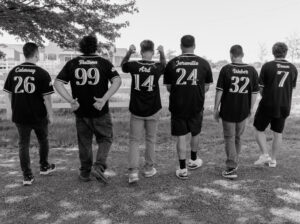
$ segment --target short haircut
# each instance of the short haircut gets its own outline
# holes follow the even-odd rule
[[[84,36],[80,42],[79,43],[79,50],[84,54],[92,54],[96,52],[98,48],[98,42],[97,37],[92,35],[87,35],[89,36]]]
[[[25,58],[32,58],[38,50],[38,45],[32,42],[30,42],[26,43],[23,47],[23,53]]]
[[[243,57],[244,55],[243,49],[242,46],[238,45],[233,45],[230,49],[230,53],[233,57],[237,58],[238,57]]]
[[[278,42],[274,44],[272,48],[272,52],[275,57],[278,58],[285,58],[287,54],[288,50],[288,48],[286,44],[282,42]]]
[[[154,45],[153,41],[149,40],[143,40],[140,44],[141,52],[145,52],[150,51],[154,52]]]
[[[186,35],[182,37],[181,40],[181,46],[185,48],[187,48],[194,47],[195,45],[195,38],[191,35]]]

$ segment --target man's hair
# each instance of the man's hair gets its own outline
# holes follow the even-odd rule
[[[285,58],[287,54],[288,50],[288,48],[286,44],[282,42],[278,42],[274,44],[272,48],[272,52],[275,57],[278,58]]]
[[[143,40],[140,44],[141,52],[145,52],[150,51],[154,52],[154,45],[153,41],[149,40]]]
[[[244,55],[242,46],[238,45],[233,45],[230,49],[230,54],[235,58],[239,57],[243,57]]]
[[[182,37],[181,40],[181,46],[185,48],[187,48],[194,47],[195,45],[195,38],[191,35],[186,35]]]
[[[92,35],[87,35],[89,36],[84,36],[80,42],[79,43],[79,50],[84,54],[92,54],[96,52],[98,48],[98,42],[97,37]]]
[[[32,58],[38,50],[38,45],[32,42],[30,42],[26,43],[23,47],[23,53],[25,58]]]

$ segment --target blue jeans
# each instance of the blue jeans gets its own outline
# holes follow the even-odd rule
[[[79,156],[81,164],[80,170],[83,175],[89,175],[91,168],[93,164],[93,156],[92,145],[93,137],[95,134],[97,145],[98,143],[98,149],[95,162],[94,161],[94,166],[98,166],[103,171],[107,168],[106,159],[107,161],[108,154],[112,144],[113,134],[111,117],[110,112],[99,117],[93,118],[80,117],[76,116],[76,121],[77,135],[79,151]]]
[[[222,120],[224,134],[225,144],[225,150],[227,158],[226,161],[226,167],[229,168],[236,168],[238,165],[238,157],[240,153],[241,149],[241,137],[244,132],[246,125],[246,119],[241,122],[236,123],[232,122],[229,122]]]
[[[139,144],[143,136],[144,131],[145,129],[145,138],[146,142],[145,155],[145,163],[146,161],[145,168],[147,170],[152,169],[155,161],[155,152],[156,136],[157,128],[159,117],[159,112],[149,117],[142,117],[131,114],[130,121],[130,132],[129,136],[130,142],[128,158],[129,164],[129,170],[133,171],[137,171],[139,167]]]
[[[16,123],[16,126],[18,130],[19,138],[19,155],[21,168],[23,172],[23,176],[33,175],[32,174],[32,172],[30,164],[30,156],[29,152],[30,138],[31,132],[33,129],[35,133],[39,143],[39,147],[40,165],[42,167],[44,167],[48,165],[48,155],[49,151],[48,132],[48,121],[45,117],[41,122],[34,124],[22,124]]]

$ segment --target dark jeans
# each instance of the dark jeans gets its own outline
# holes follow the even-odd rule
[[[80,117],[76,116],[76,123],[77,133],[79,152],[79,156],[81,164],[80,170],[82,174],[87,175],[90,173],[93,162],[93,156],[92,145],[93,135],[95,135],[98,146],[98,149],[94,166],[97,166],[104,170],[107,168],[106,162],[108,155],[112,142],[113,134],[111,117],[110,112],[99,117],[95,118],[90,118]]]
[[[29,152],[30,138],[31,132],[33,129],[35,133],[39,143],[39,144],[40,166],[43,167],[48,165],[48,154],[49,150],[48,135],[48,123],[47,119],[45,119],[40,122],[35,124],[20,124],[16,123],[19,135],[19,155],[21,167],[24,176],[31,175],[32,175],[32,171],[30,165],[30,157]]]

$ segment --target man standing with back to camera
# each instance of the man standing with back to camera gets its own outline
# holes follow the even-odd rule
[[[164,83],[170,93],[169,109],[171,113],[171,134],[177,137],[177,151],[179,159],[179,169],[176,170],[176,176],[180,179],[188,179],[188,173],[186,165],[186,138],[187,134],[191,133],[191,158],[187,165],[189,169],[198,169],[202,164],[202,160],[197,155],[198,148],[203,116],[203,111],[205,95],[209,88],[209,86],[213,81],[212,72],[209,63],[204,59],[194,54],[195,46],[195,40],[193,36],[189,35],[186,35],[181,38],[181,45],[182,55],[179,56],[173,59],[167,64],[164,75]]]
[[[265,63],[262,67],[259,78],[259,84],[262,97],[255,115],[254,124],[256,131],[256,140],[262,153],[259,158],[254,164],[257,165],[263,165],[265,164],[273,168],[277,166],[276,155],[281,146],[282,140],[282,132],[283,132],[286,119],[290,114],[292,95],[293,90],[296,86],[298,72],[295,66],[289,62],[285,60],[287,54],[288,48],[286,44],[281,42],[278,42],[273,45],[272,52],[275,58],[275,60]],[[273,140],[270,152],[268,152],[265,131],[269,124],[271,124],[271,129],[273,132]]]
[[[39,143],[40,167],[40,175],[47,175],[55,171],[55,165],[48,163],[49,144],[48,139],[48,124],[52,122],[52,112],[51,95],[54,91],[49,73],[35,64],[39,61],[39,51],[38,47],[35,43],[29,42],[23,46],[23,53],[25,58],[25,62],[17,66],[10,71],[4,86],[4,90],[9,94],[9,98],[11,102],[12,112],[12,120],[17,126],[19,137],[19,155],[21,167],[23,174],[23,185],[25,186],[32,185],[34,178],[30,165],[30,159],[29,148],[31,131],[34,130]]]
[[[99,181],[107,183],[107,179],[104,173],[107,167],[106,161],[112,142],[113,133],[112,126],[111,116],[109,112],[108,101],[111,97],[119,88],[121,84],[121,80],[118,73],[110,62],[96,54],[98,46],[97,38],[94,36],[85,36],[79,43],[80,51],[84,54],[69,61],[63,68],[56,79],[54,85],[59,94],[67,101],[69,102],[76,115],[76,124],[79,152],[79,156],[81,164],[79,179],[82,181],[90,181],[90,173]],[[96,160],[93,165],[93,156],[92,145],[93,135],[95,135],[98,146]],[[72,97],[63,85],[71,82]],[[109,82],[111,83],[110,89],[108,86]]]
[[[252,113],[253,107],[255,103],[257,95],[259,91],[258,80],[258,74],[254,67],[243,63],[244,52],[240,45],[233,45],[230,50],[230,56],[232,63],[224,66],[221,70],[217,81],[214,112],[214,117],[217,122],[221,116],[225,143],[226,161],[226,169],[222,172],[222,176],[226,178],[233,179],[238,177],[237,173],[239,156],[242,147],[241,143],[241,139],[246,127],[246,120]]]

